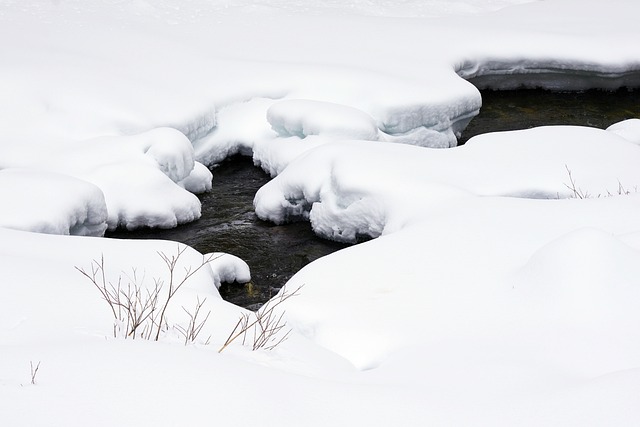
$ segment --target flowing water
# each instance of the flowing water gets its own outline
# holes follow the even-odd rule
[[[253,198],[258,189],[269,181],[270,177],[260,169],[253,166],[251,158],[238,156],[226,161],[212,170],[214,177],[212,191],[199,196],[202,203],[202,217],[197,221],[171,229],[142,229],[133,231],[119,230],[107,233],[107,237],[123,238],[172,240],[184,243],[203,253],[214,252],[226,252],[237,256],[247,262],[251,269],[252,281],[247,284],[225,284],[219,290],[224,299],[251,309],[264,302],[294,274],[309,262],[340,249],[346,245],[319,239],[312,231],[309,223],[302,222],[279,226],[259,220],[253,210]]]
[[[482,133],[530,128],[548,125],[572,125],[589,126],[604,129],[614,123],[631,118],[640,118],[640,90],[628,90],[624,88],[617,91],[592,90],[581,92],[554,92],[532,89],[526,90],[492,91],[488,90],[482,92],[483,105],[479,115],[474,118],[463,133],[459,143],[463,144],[471,137]]]
[[[234,157],[214,169],[213,191],[200,196],[202,203],[202,216],[200,220],[170,230],[148,229],[133,231],[119,230],[108,233],[107,237],[175,240],[189,245],[201,252],[226,252],[238,256],[247,262],[251,268],[252,280],[249,284],[224,285],[219,291],[226,300],[252,309],[265,301],[294,274],[311,261],[345,247],[344,245],[326,241],[315,236],[307,222],[277,226],[259,220],[253,211],[253,198],[257,190],[269,181],[269,176],[253,165],[251,159],[244,157]],[[483,107],[479,115],[475,117],[462,135],[461,143],[478,134],[495,131],[521,129],[544,125],[567,124],[605,128],[613,123],[629,118],[640,118],[640,92],[623,89],[615,92],[591,91],[576,93],[561,93],[538,90],[483,91]]]

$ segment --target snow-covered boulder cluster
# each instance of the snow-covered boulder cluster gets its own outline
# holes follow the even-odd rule
[[[562,425],[639,425],[640,315],[640,215],[640,132],[638,116],[603,129],[563,126],[479,135],[460,148],[456,138],[483,105],[478,88],[544,87],[562,90],[640,86],[639,6],[636,1],[528,0],[287,1],[282,0],[4,1],[0,9],[0,203],[0,425],[274,425],[283,426]],[[287,322],[288,339],[272,351],[248,351],[262,334],[233,337],[249,313],[220,299],[219,283],[250,280],[248,265],[232,255],[202,254],[173,242],[99,239],[108,227],[173,227],[200,217],[199,193],[212,188],[211,166],[235,154],[252,155],[254,163],[275,177],[255,195],[256,214],[277,224],[308,219],[317,234],[328,239],[360,243],[309,264],[288,282],[271,320]],[[162,333],[160,344],[118,334],[120,305],[108,305],[110,295],[164,298],[181,285],[153,328]]]

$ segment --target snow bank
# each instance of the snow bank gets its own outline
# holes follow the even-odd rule
[[[318,260],[298,273],[287,286],[304,285],[300,297],[287,301],[286,310],[289,321],[304,335],[343,356],[362,369],[375,369],[382,378],[385,371],[402,372],[402,358],[420,354],[415,381],[441,391],[442,386],[456,397],[454,406],[461,408],[491,388],[492,393],[483,403],[495,407],[495,397],[523,386],[532,400],[543,399],[549,387],[557,390],[613,372],[636,368],[640,351],[636,341],[627,338],[636,334],[635,326],[640,319],[632,303],[640,292],[635,273],[640,254],[615,236],[638,228],[634,214],[640,199],[635,195],[615,199],[565,200],[548,201],[485,197],[445,204],[398,231]]]
[[[67,152],[47,160],[68,173],[75,174],[99,186],[105,194],[109,216],[108,224],[111,229],[120,226],[131,228],[142,226],[161,227],[166,228],[197,219],[200,215],[200,201],[192,194],[176,184],[188,178],[187,184],[190,188],[203,189],[209,188],[211,175],[200,168],[192,174],[195,165],[192,146],[183,134],[173,129],[157,129],[138,135],[123,137],[106,137],[80,143],[69,147]],[[67,153],[72,153],[73,163],[69,162]],[[75,163],[82,157],[81,163]]]
[[[195,192],[206,191],[211,188],[211,173],[202,165],[196,166],[193,149],[188,139],[179,131],[169,128],[159,128],[137,135],[122,137],[105,137],[65,144],[35,152],[29,157],[12,159],[14,163],[31,168],[67,175],[69,182],[79,179],[98,187],[104,195],[108,226],[112,229],[118,226],[133,228],[141,226],[162,227],[174,227],[179,224],[195,220],[200,217],[200,203],[196,196],[187,190]],[[74,213],[66,221],[76,221]]]
[[[450,199],[470,195],[559,199],[581,195],[604,196],[617,193],[620,188],[633,191],[640,183],[637,166],[640,162],[640,151],[637,146],[607,131],[583,127],[557,126],[518,131],[485,134],[471,139],[466,145],[450,150],[425,149],[391,144],[354,142],[321,146],[298,158],[273,180],[259,190],[253,203],[259,217],[279,224],[298,219],[310,219],[314,230],[323,237],[335,240],[354,242],[360,234],[377,238],[390,223],[392,229],[408,220],[408,216],[430,209]]]
[[[152,289],[157,278],[162,282],[163,295],[168,291],[169,271],[157,252],[161,252],[170,257],[176,255],[179,245],[174,242],[152,241],[126,241],[114,239],[69,237],[21,232],[0,228],[0,263],[3,274],[2,291],[4,295],[0,317],[0,340],[6,345],[32,346],[47,342],[53,343],[65,340],[85,339],[94,336],[113,337],[113,317],[108,306],[92,283],[73,267],[83,268],[90,273],[92,267],[104,260],[106,282],[116,284],[120,279],[125,287],[135,275],[144,289]],[[192,307],[195,296],[206,297],[210,304],[224,305],[215,287],[213,272],[206,265],[187,281],[170,307],[169,318],[179,318],[183,315],[181,305]],[[195,268],[202,262],[203,256],[188,247],[180,257],[176,269],[176,278],[182,277],[186,268]]]
[[[249,353],[238,343],[221,355],[216,352],[244,311],[219,299],[216,280],[249,277],[244,265],[235,259],[215,270],[202,268],[176,297],[168,311],[170,324],[189,327],[188,309],[203,301],[203,313],[212,312],[199,345],[183,347],[176,328],[169,329],[161,343],[111,339],[114,319],[97,291],[75,268],[105,256],[111,282],[136,272],[170,281],[157,251],[174,254],[175,244],[52,236],[0,228],[0,320],[2,424],[131,425],[245,425],[248,418],[269,425],[634,425],[640,418],[637,402],[640,352],[637,271],[640,242],[637,139],[633,121],[607,131],[565,127],[488,135],[447,151],[409,146],[449,147],[482,104],[476,85],[498,88],[531,85],[560,88],[612,87],[638,83],[638,4],[628,1],[522,0],[286,2],[282,1],[71,1],[4,2],[0,15],[0,194],[3,198],[2,225],[99,235],[104,226],[170,226],[199,217],[199,201],[190,191],[208,190],[211,177],[205,167],[236,153],[254,155],[254,161],[277,177],[256,195],[256,211],[276,223],[308,217],[318,234],[346,242],[379,237],[311,263],[287,284],[301,292],[282,306],[295,331],[277,351]],[[179,270],[202,262],[202,255],[188,249]],[[33,388],[30,384],[29,362],[43,361]],[[24,195],[33,192],[43,199],[41,206]],[[616,196],[620,183],[632,194]],[[60,189],[70,194],[48,201]],[[595,198],[572,199],[577,191]],[[215,347],[202,345],[210,333]]]
[[[2,205],[0,212],[0,227],[51,234],[102,236],[107,227],[107,210],[103,194],[98,187],[81,180],[64,175],[30,169],[20,169],[10,168],[0,170],[0,198]]]
[[[275,132],[282,137],[296,136],[302,138],[312,135],[319,135],[343,139],[378,140],[378,130],[374,119],[361,111],[353,108],[335,104],[306,100],[283,100],[272,105],[267,112],[267,119]]]
[[[504,9],[486,17],[486,21],[481,22],[466,18],[462,18],[466,27],[477,34],[483,28],[501,27],[499,31],[487,30],[484,36],[466,40],[467,55],[461,58],[457,66],[458,74],[472,82],[479,88],[509,89],[541,87],[556,90],[583,90],[596,88],[612,90],[622,87],[637,87],[640,83],[640,66],[637,50],[625,48],[630,35],[626,29],[633,25],[637,5],[623,0],[614,0],[607,9],[596,3],[586,3],[575,0],[555,0],[551,2],[533,2]],[[509,39],[505,40],[501,33],[504,29],[509,32]],[[600,52],[597,58],[590,55],[596,50]],[[528,46],[523,52],[522,46]]]
[[[204,256],[210,256],[212,259],[210,266],[215,276],[214,278],[216,287],[219,288],[222,283],[232,283],[236,282],[241,283],[248,283],[251,279],[250,269],[247,263],[241,259],[233,255],[225,253],[211,253]]]
[[[187,177],[177,182],[178,185],[191,193],[198,194],[212,190],[212,184],[213,176],[210,170],[204,165],[198,162],[194,162],[194,166],[193,169]]]
[[[640,145],[640,119],[637,118],[633,119],[629,119],[612,125],[607,128],[607,131],[613,132],[615,134],[636,144]]]
[[[257,142],[272,139],[274,135],[266,119],[267,110],[276,101],[266,98],[255,98],[247,101],[235,103],[221,107],[217,113],[218,124],[214,132],[194,142],[195,157],[201,162],[207,165],[213,165],[221,162],[227,158],[237,154],[251,155]]]

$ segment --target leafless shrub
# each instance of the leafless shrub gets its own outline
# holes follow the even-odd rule
[[[175,255],[168,255],[163,252],[157,252],[168,269],[168,292],[162,296],[165,281],[160,278],[153,278],[154,285],[150,288],[144,284],[147,275],[138,276],[137,271],[134,267],[131,274],[121,274],[115,283],[106,280],[104,256],[97,260],[92,261],[90,271],[76,266],[75,269],[85,276],[98,290],[109,306],[114,317],[114,337],[120,336],[158,341],[162,330],[168,329],[166,318],[166,310],[170,302],[180,288],[195,274],[204,266],[215,259],[213,255],[203,256],[202,262],[195,268],[191,266],[185,267],[182,276],[177,270],[178,262],[188,247],[179,245]],[[193,315],[186,310],[194,324],[182,329],[187,333],[187,341],[193,341],[208,319],[209,313],[201,323],[195,323],[203,303],[198,300],[196,311]],[[123,284],[123,275],[127,283]]]
[[[207,313],[203,320],[198,320],[202,307],[206,301],[206,298],[201,301],[198,297],[195,308],[191,311],[187,310],[184,306],[182,308],[190,319],[189,323],[187,327],[183,327],[180,325],[176,325],[175,328],[179,334],[183,336],[186,345],[190,342],[194,343],[205,325],[212,311],[207,312]],[[211,336],[206,340],[205,345],[209,343]]]
[[[278,316],[275,309],[291,297],[299,295],[299,291],[303,285],[301,285],[292,292],[285,289],[275,298],[271,299],[256,312],[253,314],[256,320],[250,321],[251,317],[249,313],[243,313],[223,345],[218,351],[220,353],[238,338],[242,337],[242,345],[249,343],[254,351],[259,349],[272,350],[287,339],[291,331],[290,328],[287,332],[282,333],[286,326],[286,322],[282,319],[285,313],[283,310]]]
[[[178,267],[180,258],[187,248],[178,246],[177,252],[173,255],[157,252],[168,269],[168,279],[154,278],[152,287],[145,286],[146,274],[140,276],[135,268],[128,274],[122,273],[115,282],[107,281],[104,257],[92,261],[90,269],[75,267],[81,274],[87,278],[100,293],[109,306],[114,318],[114,337],[137,338],[158,341],[162,331],[169,329],[166,317],[166,310],[174,296],[191,277],[207,264],[215,259],[213,255],[203,256],[202,262],[196,267],[189,266],[180,274]],[[242,344],[251,346],[254,351],[260,349],[272,350],[287,339],[291,331],[285,331],[284,310],[277,315],[276,308],[290,298],[299,294],[300,286],[292,292],[283,289],[278,296],[270,300],[255,313],[243,313],[223,345],[218,351],[221,352],[237,339],[242,337]],[[207,299],[197,299],[196,305],[192,310],[182,307],[189,319],[188,325],[174,325],[173,327],[184,340],[185,344],[196,342],[210,316],[210,311],[203,316],[202,309]]]

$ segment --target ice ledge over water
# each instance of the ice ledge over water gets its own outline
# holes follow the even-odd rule
[[[524,88],[539,88],[564,91],[596,89],[614,90],[624,87],[640,87],[640,62],[621,65],[610,65],[553,59],[488,59],[476,61],[466,61],[460,65],[457,70],[458,75],[466,79],[480,89],[510,90]]]

